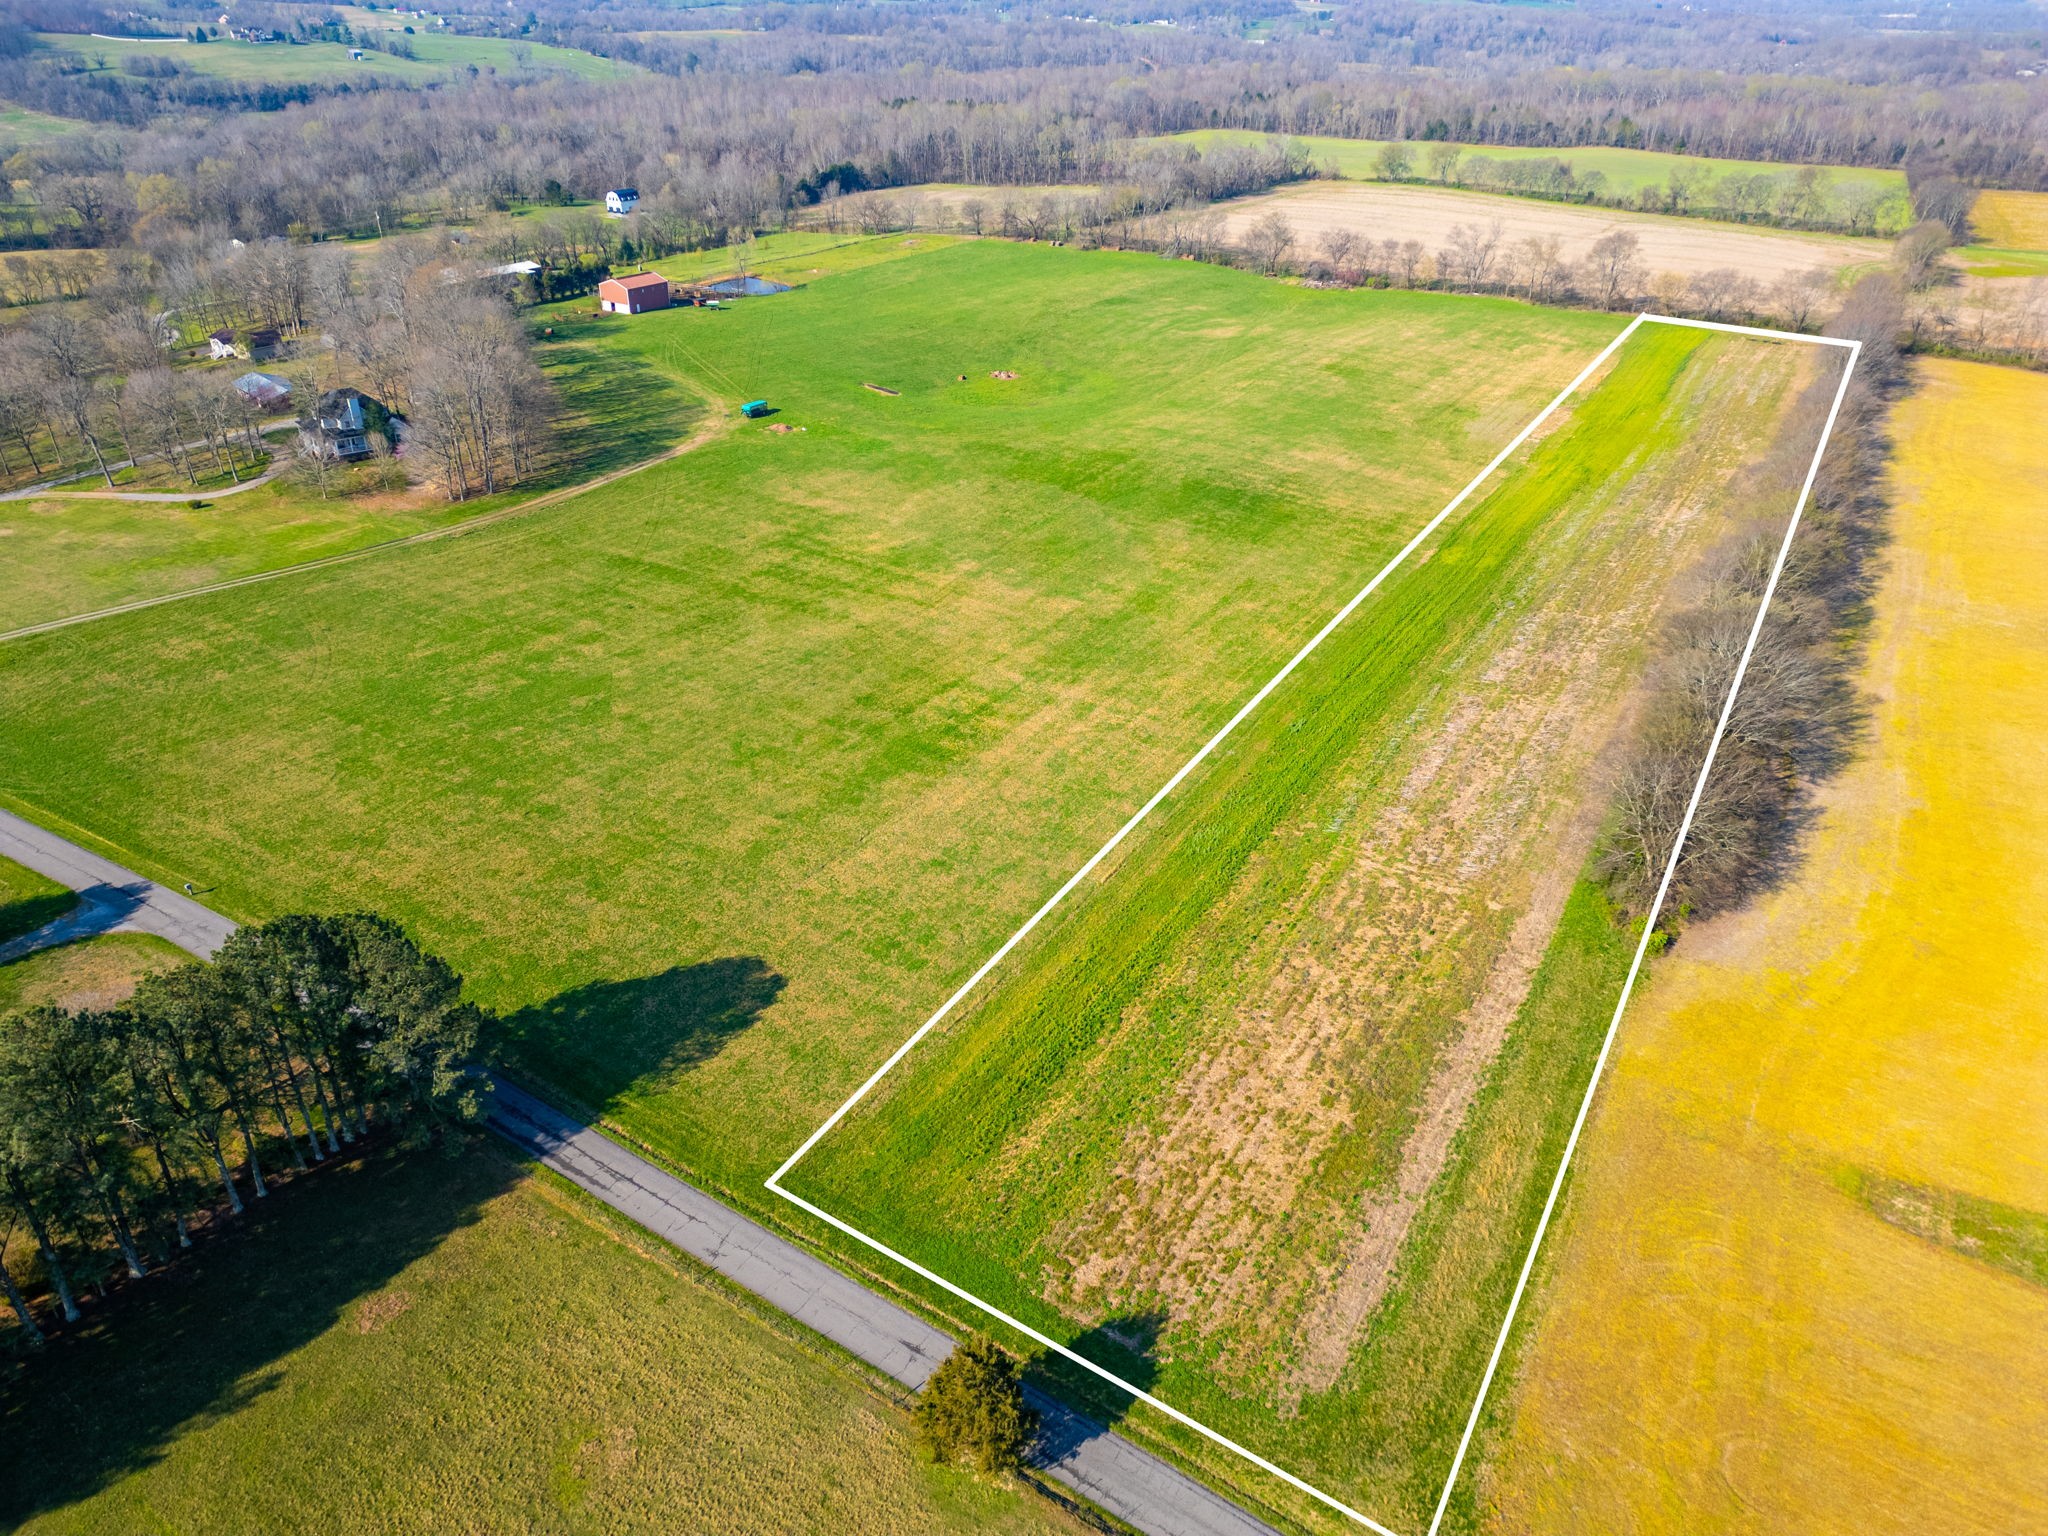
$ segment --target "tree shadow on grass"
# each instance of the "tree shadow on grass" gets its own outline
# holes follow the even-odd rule
[[[561,451],[544,478],[547,484],[580,481],[656,457],[687,439],[708,414],[706,401],[620,342],[615,319],[609,326],[588,316],[564,315],[550,318],[553,335],[539,338],[538,359],[559,392],[564,414]]]
[[[0,903],[0,943],[28,934],[66,915],[78,902],[77,893],[68,890],[30,896]]]
[[[1071,1350],[1140,1390],[1149,1392],[1158,1378],[1157,1343],[1168,1318],[1157,1310],[1136,1312],[1106,1320],[1070,1341]],[[1120,1422],[1137,1399],[1062,1356],[1046,1350],[1026,1363],[1025,1386],[1068,1405],[1109,1428]],[[1037,1457],[1043,1465],[1070,1452],[1073,1427],[1047,1421]]]
[[[476,1148],[452,1159],[386,1149],[282,1185],[174,1265],[90,1307],[83,1322],[0,1366],[0,1528],[10,1529],[36,1514],[71,1505],[162,1460],[179,1437],[247,1408],[286,1382],[285,1357],[350,1318],[353,1302],[383,1288],[405,1268],[478,1219],[482,1206],[520,1177],[516,1164]]]
[[[593,981],[506,1016],[499,1026],[498,1051],[582,1099],[588,1108],[604,1111],[627,1089],[659,1083],[709,1061],[774,1003],[787,983],[758,956],[737,956],[671,968],[649,977],[624,981]]]

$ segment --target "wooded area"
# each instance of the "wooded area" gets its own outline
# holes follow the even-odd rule
[[[103,1291],[116,1273],[138,1281],[192,1246],[194,1224],[243,1212],[245,1198],[265,1199],[282,1160],[301,1172],[375,1136],[423,1147],[478,1119],[489,1084],[471,1061],[486,1016],[461,998],[462,978],[386,918],[360,913],[334,917],[288,916],[236,932],[211,964],[196,962],[146,978],[124,1007],[70,1011],[45,1005],[0,1018],[0,1195],[9,1219],[0,1242],[0,1275],[25,1337],[40,1343],[46,1328],[6,1261],[7,1241],[25,1228],[51,1302],[66,1323],[78,1320],[80,1289]]]

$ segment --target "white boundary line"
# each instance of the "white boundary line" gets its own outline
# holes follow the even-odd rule
[[[783,1187],[780,1181],[1031,932],[1360,605],[1646,322],[1848,349],[1849,357],[1756,614],[1595,1065],[1428,1531],[1436,1536],[1491,1387],[1623,1016],[1716,757],[1861,350],[1861,342],[1724,323],[1639,313],[1206,742],[768,1177],[765,1187],[799,1208],[1380,1536],[1399,1534]]]

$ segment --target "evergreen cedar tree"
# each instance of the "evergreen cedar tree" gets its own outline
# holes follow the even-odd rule
[[[10,1219],[0,1244],[19,1231],[34,1246],[42,1276],[66,1321],[77,1319],[75,1282],[97,1280],[115,1265],[137,1279],[190,1245],[188,1215],[206,1204],[237,1212],[270,1192],[265,1168],[286,1155],[301,1171],[374,1134],[406,1148],[459,1145],[456,1129],[480,1119],[489,1084],[472,1060],[487,1016],[461,997],[462,979],[446,962],[421,950],[396,923],[377,915],[284,916],[234,933],[210,965],[196,961],[146,979],[128,1004],[106,1010],[36,1007],[0,1019],[0,1205]],[[4,1288],[27,1338],[39,1341],[42,1331],[10,1274]]]
[[[914,1414],[920,1442],[935,1461],[964,1460],[991,1474],[1016,1469],[1038,1431],[1038,1415],[1025,1405],[1017,1363],[993,1341],[976,1336],[962,1343],[942,1364],[926,1386]]]

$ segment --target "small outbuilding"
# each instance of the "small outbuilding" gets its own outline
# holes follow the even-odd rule
[[[606,211],[613,216],[622,217],[633,212],[639,200],[639,194],[636,188],[617,188],[607,192],[605,199]]]
[[[276,328],[257,328],[246,332],[242,338],[246,356],[253,361],[269,360],[278,356],[283,346],[281,334]]]
[[[253,370],[232,380],[232,387],[251,405],[264,411],[281,411],[291,404],[292,387],[289,381],[277,375]]]
[[[741,406],[741,414],[746,418],[753,419],[768,415],[771,409],[766,399],[747,402]]]
[[[599,307],[603,312],[635,314],[671,307],[671,291],[668,279],[656,273],[640,273],[622,277],[607,277],[598,286]]]

